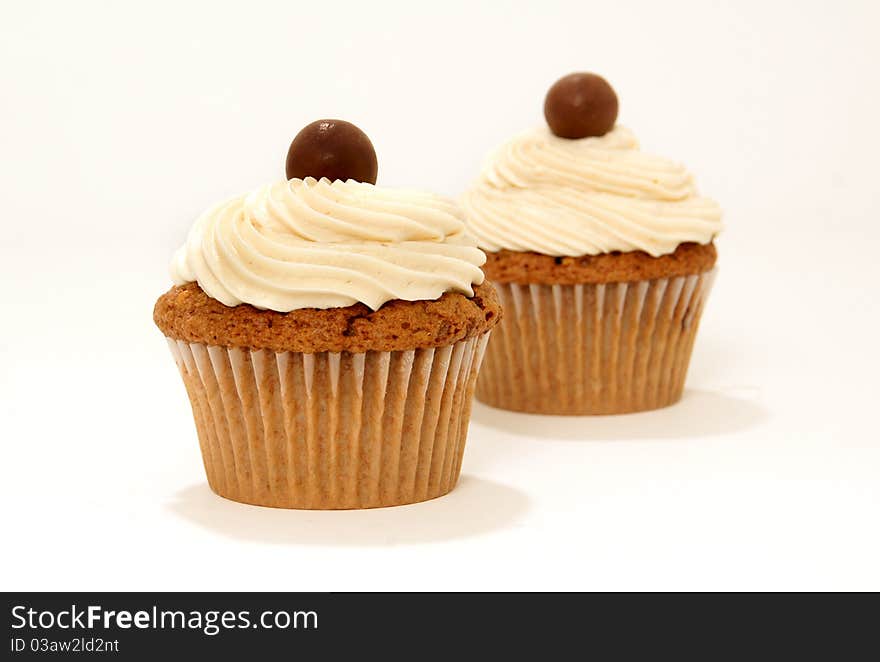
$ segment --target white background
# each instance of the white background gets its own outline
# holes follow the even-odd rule
[[[878,283],[880,276],[878,5],[872,2],[445,2],[426,7],[420,2],[3,3],[0,18],[0,418],[1,589],[880,589],[880,434],[878,430]],[[186,393],[151,314],[154,301],[169,285],[165,265],[199,211],[222,198],[282,177],[287,144],[304,123],[325,116],[349,118],[370,134],[379,154],[381,184],[459,193],[477,172],[485,152],[516,131],[540,123],[543,94],[555,78],[574,70],[597,70],[613,83],[621,101],[620,121],[634,130],[647,150],[682,160],[697,174],[702,191],[722,202],[728,230],[719,241],[721,271],[698,338],[684,401],[664,411],[612,418],[531,417],[475,407],[461,484],[449,497],[410,507],[360,512],[275,511],[238,505],[213,496],[206,487]]]

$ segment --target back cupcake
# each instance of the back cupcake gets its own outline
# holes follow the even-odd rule
[[[545,99],[546,126],[527,131],[504,144],[490,156],[481,174],[463,198],[469,229],[487,255],[484,272],[497,288],[507,315],[494,335],[477,388],[477,399],[501,409],[544,414],[617,414],[664,407],[680,399],[702,309],[711,286],[716,258],[714,239],[721,230],[721,210],[715,202],[698,194],[691,173],[674,161],[642,152],[633,133],[617,124],[618,99],[609,84],[596,74],[573,74],[558,80]]]

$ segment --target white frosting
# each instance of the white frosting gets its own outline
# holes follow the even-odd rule
[[[231,307],[245,302],[259,308],[283,312],[303,308],[334,308],[361,302],[375,310],[390,299],[434,300],[449,291],[473,296],[472,285],[482,283],[485,256],[466,232],[460,210],[453,201],[433,194],[382,188],[366,183],[309,179],[281,181],[254,192],[232,198],[208,210],[195,222],[184,245],[176,252],[169,269],[176,285],[195,281],[210,296]]]
[[[698,195],[691,175],[681,164],[641,152],[637,141],[629,130],[618,126],[602,137],[572,140],[556,137],[546,127],[529,131],[506,143],[490,157],[478,180],[462,199],[470,230],[483,250],[532,251],[553,256],[575,256],[641,250],[655,256],[672,253],[681,242],[709,243],[722,229],[720,208],[714,201]]]

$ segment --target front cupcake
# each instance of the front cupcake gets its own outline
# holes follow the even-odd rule
[[[493,336],[477,386],[477,398],[492,406],[516,411],[550,414],[617,414],[663,407],[680,399],[700,316],[713,279],[716,252],[713,240],[722,228],[719,205],[697,193],[692,176],[678,163],[642,152],[632,132],[617,124],[618,97],[604,79],[593,74],[572,74],[555,83],[544,100],[548,125],[517,136],[494,153],[463,201],[469,228],[488,258],[483,270],[498,290],[506,315]]]
[[[496,294],[480,272],[485,257],[468,236],[456,203],[436,195],[376,187],[376,157],[369,139],[355,126],[333,119],[309,124],[291,144],[287,165],[288,179],[224,202],[202,214],[170,264],[174,285],[155,305],[154,320],[168,340],[191,402],[208,482],[217,495],[262,506],[319,509],[365,508],[413,503],[443,495],[455,487],[460,471],[476,378],[490,331],[501,316]]]

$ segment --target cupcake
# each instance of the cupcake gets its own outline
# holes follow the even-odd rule
[[[460,210],[454,202],[437,195],[375,186],[377,165],[370,139],[351,123],[325,119],[305,127],[289,147],[286,179],[211,207],[197,221],[171,263],[172,288],[154,305],[154,321],[167,339],[189,396],[209,486],[220,496],[245,503],[284,508],[329,509],[367,508],[412,503],[444,495],[455,486],[460,472],[475,383],[490,331],[501,317],[497,296],[480,269],[486,258],[466,232]]]
[[[618,97],[604,79],[593,74],[572,74],[553,84],[544,102],[547,125],[516,136],[491,155],[478,179],[462,198],[469,229],[488,258],[483,270],[498,291],[506,315],[489,345],[475,397],[491,406],[515,411],[548,414],[617,414],[665,407],[680,399],[699,321],[715,273],[716,251],[713,241],[722,228],[719,205],[698,193],[691,174],[678,163],[642,152],[633,133],[617,123]]]

